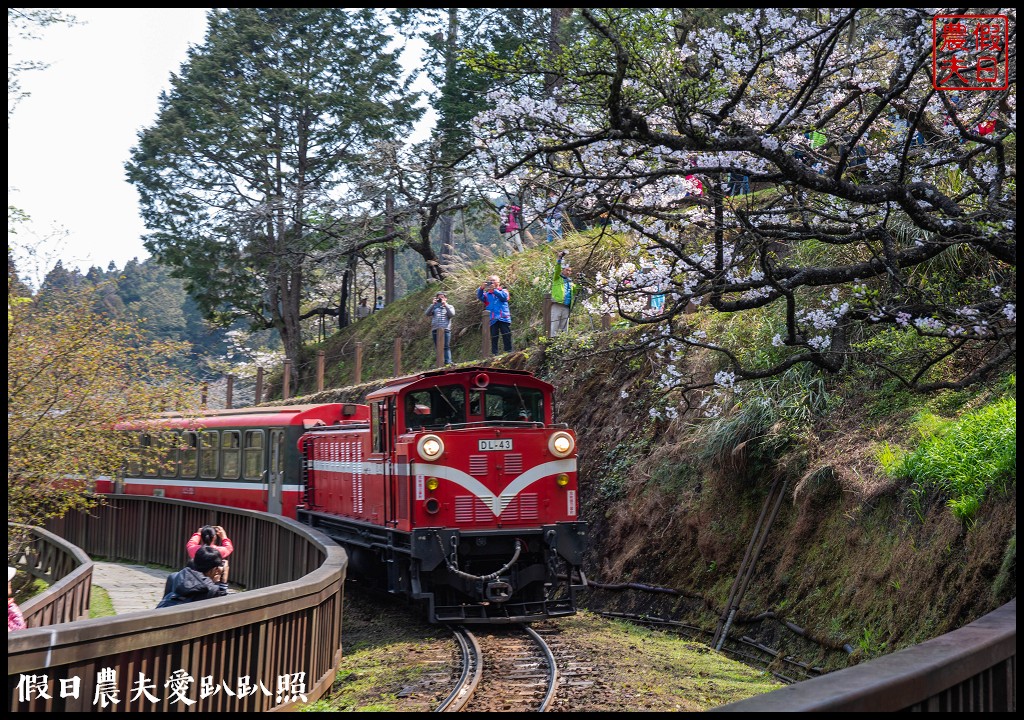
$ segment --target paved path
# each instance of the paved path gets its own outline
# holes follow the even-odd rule
[[[164,595],[163,590],[169,571],[150,568],[142,566],[105,562],[94,562],[92,583],[101,587],[109,593],[115,611],[118,615],[133,612],[154,610]]]

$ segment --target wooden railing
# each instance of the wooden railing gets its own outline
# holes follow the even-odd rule
[[[861,664],[788,686],[769,693],[715,708],[719,712],[890,712],[903,711],[982,712],[1012,712],[1016,710],[1016,599],[962,628],[912,647]]]
[[[343,592],[347,563],[345,552],[326,536],[285,517],[161,498],[108,496],[103,506],[86,514],[69,515],[49,528],[96,558],[180,568],[187,559],[184,541],[204,523],[227,527],[236,549],[231,558],[231,579],[246,588],[245,592],[169,608],[29,629],[8,634],[8,709],[18,712],[107,711],[191,711],[255,712],[293,709],[299,704],[319,698],[331,685],[340,659]]]
[[[44,591],[20,605],[27,626],[31,628],[73,621],[89,617],[89,609],[93,563],[87,554],[79,548],[56,535],[43,529],[9,522],[9,536],[23,535],[25,539],[14,562],[18,570],[25,571],[34,578],[43,579],[51,586]]]

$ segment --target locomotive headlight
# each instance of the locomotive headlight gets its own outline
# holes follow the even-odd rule
[[[564,487],[568,484],[569,480],[569,476],[565,473],[560,473],[556,478],[556,482],[559,487]]]
[[[435,477],[429,477],[426,482],[426,486],[428,490],[433,491],[437,489],[439,485],[439,480]]]
[[[417,443],[417,450],[419,455],[424,459],[428,461],[433,461],[438,459],[444,451],[444,444],[441,438],[436,435],[431,434],[421,437]]]
[[[550,438],[548,443],[549,451],[557,457],[566,457],[574,450],[575,443],[571,435],[565,432],[560,431],[553,434]]]

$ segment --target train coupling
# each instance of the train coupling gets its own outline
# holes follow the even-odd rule
[[[512,587],[508,582],[500,581],[493,581],[486,584],[484,591],[484,595],[488,601],[496,603],[503,603],[509,600],[512,594]]]

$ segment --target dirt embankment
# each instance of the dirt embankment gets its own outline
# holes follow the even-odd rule
[[[1016,596],[1015,556],[1016,490],[987,497],[972,524],[956,519],[940,497],[913,498],[909,486],[884,476],[875,455],[878,442],[904,431],[899,417],[867,420],[857,396],[840,397],[830,413],[783,450],[756,436],[702,460],[708,449],[697,445],[682,421],[652,420],[648,409],[659,397],[648,380],[652,371],[644,364],[594,352],[573,358],[536,357],[533,368],[556,386],[559,420],[578,430],[580,450],[581,503],[591,527],[591,545],[586,570],[591,578],[608,583],[642,583],[681,590],[678,596],[640,592],[589,592],[585,601],[592,609],[647,611],[714,629],[734,582],[773,481],[784,483],[784,499],[762,548],[736,618],[741,621],[770,611],[774,619],[736,628],[831,669],[917,643],[965,625]],[[784,621],[800,627],[814,643],[785,630]]]

